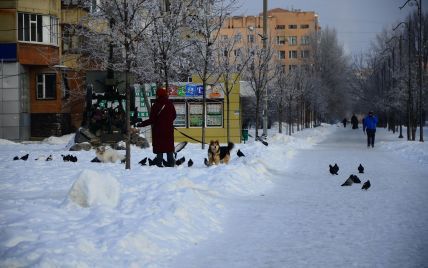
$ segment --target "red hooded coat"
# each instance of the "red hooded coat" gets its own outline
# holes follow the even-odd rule
[[[175,149],[174,144],[174,128],[173,123],[176,117],[176,111],[173,103],[169,100],[165,89],[157,89],[157,98],[151,108],[150,117],[146,120],[142,122],[139,126],[143,127],[148,125],[152,125],[152,135],[153,153],[159,153],[174,152]]]

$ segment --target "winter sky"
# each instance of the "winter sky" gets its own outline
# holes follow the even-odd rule
[[[370,45],[375,39],[376,35],[384,29],[391,29],[405,18],[411,11],[416,9],[416,5],[410,6],[409,4],[401,10],[399,9],[407,0],[268,0],[268,9],[276,8],[295,9],[299,9],[303,11],[315,11],[319,16],[319,21],[322,28],[331,27],[337,29],[339,41],[342,43],[346,53],[354,55],[366,52]],[[255,15],[263,11],[263,0],[239,0],[241,6],[235,14],[244,15]],[[421,0],[424,12],[427,10],[428,0]],[[414,2],[415,0],[409,1]]]

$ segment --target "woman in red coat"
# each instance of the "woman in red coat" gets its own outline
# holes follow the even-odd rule
[[[175,149],[174,146],[174,128],[173,123],[176,117],[176,111],[174,105],[168,98],[168,94],[166,89],[160,88],[155,92],[157,97],[151,109],[150,118],[142,122],[137,126],[142,127],[149,125],[152,125],[152,138],[153,152],[157,155],[155,159],[157,166],[161,167],[163,160],[163,153],[166,153],[167,157],[168,166],[173,168],[175,161],[173,154]]]

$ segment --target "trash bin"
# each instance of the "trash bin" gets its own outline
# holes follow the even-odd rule
[[[242,139],[244,142],[244,144],[247,140],[248,142],[248,129],[242,129]]]

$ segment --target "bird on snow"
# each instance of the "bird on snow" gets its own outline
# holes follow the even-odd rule
[[[23,156],[19,159],[26,161],[28,159],[29,155],[30,154],[27,154]]]
[[[339,168],[336,162],[335,165],[332,167],[336,170],[336,174],[339,170]]]
[[[52,159],[52,155],[49,155],[46,159],[46,161],[52,161],[53,157]]]
[[[366,190],[369,188],[370,188],[371,184],[370,185],[370,180],[367,180],[363,185],[361,189]]]
[[[156,165],[155,161],[149,158],[148,157],[149,166],[151,166]]]
[[[333,167],[335,166],[329,165],[329,170],[332,175],[338,175],[337,172],[337,170]]]
[[[91,162],[96,163],[101,163],[101,161],[96,157],[92,159]]]
[[[15,160],[19,160],[19,158],[20,157],[16,156],[12,159]]]
[[[240,150],[239,148],[237,152],[238,157],[245,157],[245,156]]]
[[[361,183],[361,180],[357,177],[359,176],[354,175],[353,173],[350,177],[352,179],[353,183]]]
[[[194,164],[193,163],[192,159],[189,159],[188,163],[188,167],[190,167]]]
[[[209,167],[210,165],[207,158],[204,158],[204,164]]]
[[[146,157],[140,161],[139,164],[142,165],[146,165],[147,159],[147,157]]]
[[[176,161],[176,165],[178,166],[185,162],[185,157],[183,157],[177,160]]]
[[[351,186],[353,183],[352,177],[351,176],[340,186]]]
[[[364,173],[364,167],[360,164],[358,167],[359,174],[360,173]]]

